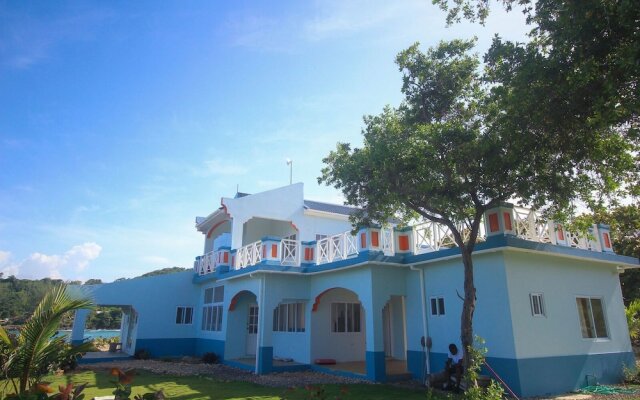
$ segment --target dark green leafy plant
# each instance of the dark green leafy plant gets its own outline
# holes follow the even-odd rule
[[[217,364],[219,361],[219,357],[216,353],[210,352],[206,352],[208,353],[204,353],[202,357],[202,361],[207,364]]]
[[[135,351],[134,356],[135,359],[144,360],[151,358],[151,355],[149,351],[145,349],[139,349]]]

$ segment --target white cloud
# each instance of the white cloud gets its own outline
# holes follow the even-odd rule
[[[14,275],[23,279],[40,279],[46,277],[57,279],[62,279],[74,277],[76,273],[85,269],[91,261],[97,258],[101,254],[102,247],[94,242],[88,242],[81,245],[74,246],[63,254],[59,254],[49,255],[37,252],[32,254],[22,261],[16,262],[10,262],[10,253],[6,252],[0,252],[0,270],[5,276]]]

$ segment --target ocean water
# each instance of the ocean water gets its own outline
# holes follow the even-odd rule
[[[120,330],[84,330],[84,338],[87,339],[99,338],[100,337],[105,338],[109,338],[116,337],[120,336]],[[71,330],[60,330],[57,335],[63,335],[69,338],[71,335]]]

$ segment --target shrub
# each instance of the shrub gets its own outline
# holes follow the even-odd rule
[[[484,346],[484,340],[477,335],[475,339],[476,344],[473,348],[471,345],[467,350],[470,358],[470,367],[465,373],[465,381],[473,384],[466,391],[464,394],[464,399],[469,400],[500,400],[503,398],[504,392],[503,388],[496,382],[492,380],[488,388],[484,389],[477,385],[479,374],[481,367],[484,362],[487,350]]]
[[[623,373],[624,377],[623,380],[625,384],[640,384],[640,370],[636,368],[630,367],[625,364],[624,366],[623,364]]]
[[[151,355],[149,351],[145,349],[139,349],[135,351],[134,356],[135,359],[144,360],[151,358]]]
[[[219,357],[216,353],[210,352],[206,352],[208,353],[204,353],[202,357],[202,361],[207,364],[217,364],[219,361]]]

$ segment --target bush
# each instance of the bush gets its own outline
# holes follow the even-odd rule
[[[139,349],[135,351],[134,356],[135,359],[144,360],[151,358],[151,355],[149,351],[145,349]]]
[[[219,361],[219,357],[216,353],[210,352],[206,352],[208,353],[204,353],[202,357],[202,361],[207,364],[217,364]]]
[[[624,377],[623,379],[625,384],[640,384],[640,369],[630,367],[625,364],[624,366],[623,364],[623,373]]]
[[[465,380],[470,383],[472,383],[472,386],[468,388],[464,394],[464,400],[502,400],[504,393],[504,391],[501,385],[492,380],[488,388],[485,389],[477,386],[477,382],[480,370],[484,361],[487,350],[484,346],[484,340],[478,336],[475,337],[476,346],[470,346],[467,350],[471,360],[469,369],[465,373]]]

